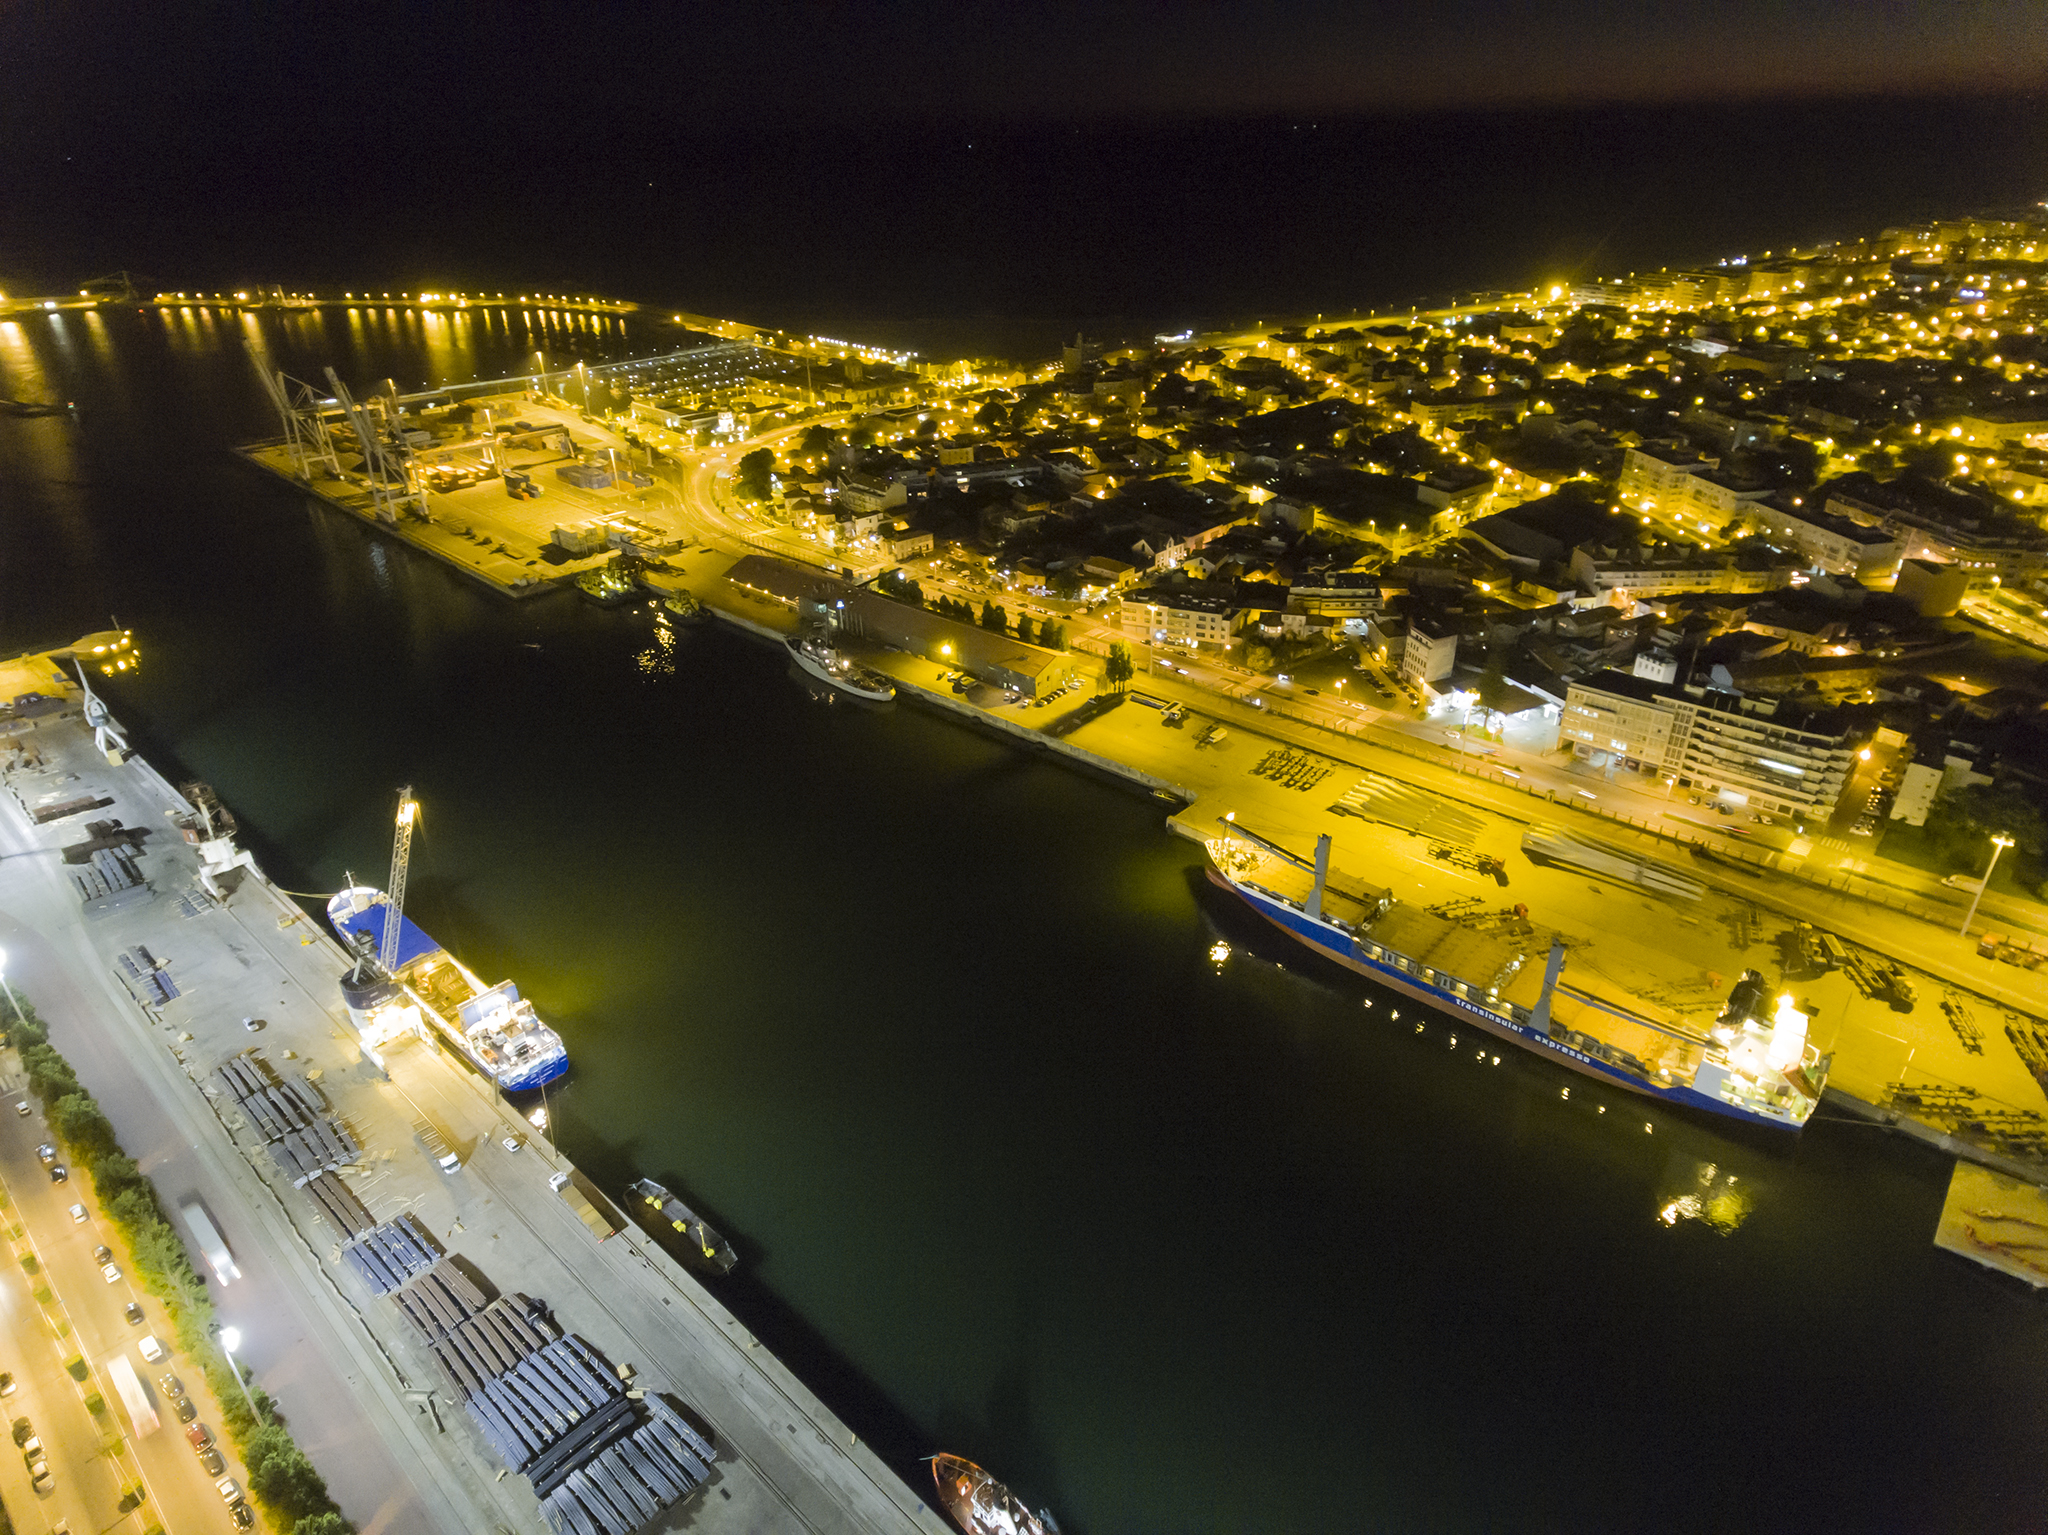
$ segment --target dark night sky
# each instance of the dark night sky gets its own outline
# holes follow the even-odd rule
[[[1248,305],[1316,309],[1588,269],[1676,261],[2038,197],[2048,190],[2048,4],[2041,0],[1713,0],[1174,0],[1170,3],[869,3],[443,4],[0,0],[0,288],[41,292],[124,266],[159,286],[587,287],[749,316],[1140,313],[1167,325]]]
[[[0,114],[10,139],[179,129],[186,114],[203,113],[279,138],[353,122],[370,130],[455,122],[457,111],[507,126],[540,114],[623,128],[648,117],[727,122],[790,116],[1069,118],[1112,115],[1356,112],[1471,105],[2009,89],[2048,81],[2048,9],[2036,0],[1834,0],[1310,0],[1008,3],[1004,0],[846,4],[812,0],[642,5],[234,3],[97,5],[44,1],[0,7],[9,92]]]

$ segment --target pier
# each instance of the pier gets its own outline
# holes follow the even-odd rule
[[[179,829],[194,811],[186,795],[83,719],[79,691],[56,666],[24,658],[53,705],[7,720],[0,756],[7,796],[0,813],[0,929],[10,986],[35,1000],[56,1044],[105,1106],[167,1203],[196,1191],[216,1217],[245,1274],[218,1301],[245,1331],[244,1364],[279,1402],[349,1516],[366,1530],[446,1533],[545,1527],[531,1484],[502,1470],[414,1332],[342,1262],[334,1228],[264,1144],[265,1136],[215,1077],[224,1063],[258,1057],[281,1075],[309,1079],[363,1154],[330,1174],[379,1222],[405,1214],[438,1245],[505,1294],[535,1296],[638,1389],[681,1403],[711,1437],[719,1456],[706,1483],[645,1527],[712,1531],[943,1532],[948,1526],[699,1282],[634,1225],[601,1242],[550,1183],[572,1166],[469,1065],[427,1041],[394,1051],[381,1071],[358,1047],[335,985],[349,959],[321,924],[249,864],[222,875],[223,901],[208,894],[198,854]],[[87,836],[87,810],[129,832],[137,898],[91,911],[58,852]],[[422,1116],[447,1128],[461,1155],[461,1170],[445,1174],[412,1137]]]

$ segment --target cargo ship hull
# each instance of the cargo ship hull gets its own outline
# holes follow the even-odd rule
[[[1446,1012],[1456,1019],[1579,1074],[1647,1098],[1747,1123],[1798,1131],[1812,1112],[1810,1101],[1781,1110],[1736,1103],[1684,1083],[1663,1084],[1634,1074],[1580,1050],[1515,1015],[1519,1010],[1490,1008],[1401,968],[1416,961],[1383,949],[1377,955],[1366,952],[1356,935],[1313,916],[1262,889],[1239,881],[1212,865],[1207,876],[1217,887],[1232,894],[1289,937],[1332,962],[1360,974],[1389,989]],[[1700,1068],[1718,1082],[1726,1073],[1718,1066]]]
[[[568,1069],[567,1051],[555,1030],[541,1022],[510,981],[489,988],[409,918],[400,913],[394,979],[364,989],[358,1000],[343,983],[352,1016],[366,1013],[366,1006],[389,1006],[406,998],[424,1021],[505,1092],[535,1091],[559,1079]],[[373,954],[380,949],[390,908],[382,891],[353,886],[331,898],[327,908],[330,925],[352,952],[366,939]],[[359,1029],[366,1027],[366,1017],[357,1017]]]

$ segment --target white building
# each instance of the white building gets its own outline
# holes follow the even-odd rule
[[[1810,730],[1786,721],[1775,702],[1694,686],[1678,687],[1608,669],[1569,686],[1560,735],[1581,759],[1674,781],[1674,787],[1708,791],[1723,801],[1771,813],[1822,818],[1831,815],[1856,758],[1844,735]]]

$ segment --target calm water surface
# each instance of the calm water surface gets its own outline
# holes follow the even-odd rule
[[[0,643],[45,644],[118,619],[136,629],[146,665],[113,699],[159,767],[208,779],[236,811],[272,877],[303,891],[384,873],[394,789],[412,782],[426,805],[408,909],[481,972],[513,975],[569,1040],[576,1070],[553,1104],[565,1146],[607,1184],[651,1174],[688,1192],[736,1239],[744,1264],[725,1291],[735,1308],[922,1491],[921,1455],[948,1448],[983,1461],[1081,1535],[1128,1531],[2021,1530],[2048,1524],[2038,1467],[2048,1335],[2040,1307],[1930,1247],[1947,1164],[1860,1126],[1817,1123],[1797,1143],[1742,1141],[1585,1085],[1516,1055],[1483,1064],[1416,1008],[1308,964],[1215,903],[1157,802],[1030,759],[917,709],[820,705],[767,648],[715,627],[664,639],[644,613],[500,601],[229,459],[221,445],[268,427],[242,343],[255,335],[295,373],[429,380],[508,370],[534,341],[514,320],[474,320],[466,333],[328,315],[258,321],[119,315],[0,325],[0,394],[80,400],[82,420],[0,420]],[[617,327],[569,332],[593,359],[653,345]]]

